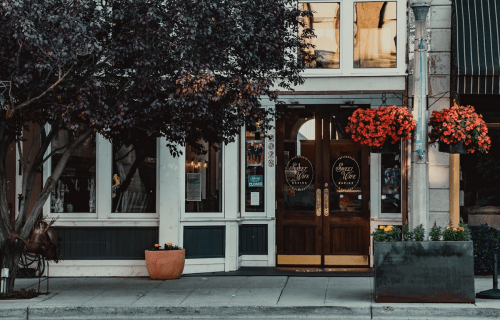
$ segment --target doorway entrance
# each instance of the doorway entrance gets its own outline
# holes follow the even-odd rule
[[[277,208],[276,216],[277,220],[277,264],[283,266],[365,267],[369,266],[369,217],[370,174],[369,163],[369,148],[353,141],[345,131],[348,119],[354,109],[337,106],[289,106],[283,109],[284,115],[277,123],[277,186],[276,190]]]

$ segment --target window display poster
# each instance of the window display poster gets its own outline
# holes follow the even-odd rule
[[[246,142],[247,164],[247,166],[263,166],[264,160],[264,141],[262,140],[252,140]]]
[[[257,192],[251,192],[251,206],[259,206],[259,200],[260,202],[259,195],[261,193]]]
[[[248,187],[263,187],[263,175],[249,175],[248,178]]]
[[[187,173],[187,177],[186,184],[187,182],[186,193],[186,201],[201,201],[201,173]]]

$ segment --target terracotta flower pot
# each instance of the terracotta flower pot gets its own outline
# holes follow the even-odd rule
[[[145,259],[147,267],[148,273],[151,279],[158,280],[163,280],[178,279],[182,274],[184,268],[185,262],[185,249],[178,250],[154,250],[156,251],[146,250],[145,253]]]

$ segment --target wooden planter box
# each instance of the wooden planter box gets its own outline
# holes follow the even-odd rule
[[[475,298],[473,249],[473,241],[439,241],[405,242],[399,241],[397,242],[374,242],[374,298],[376,302],[444,302],[475,303]]]

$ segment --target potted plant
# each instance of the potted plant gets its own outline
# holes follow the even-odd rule
[[[431,130],[429,134],[429,143],[439,143],[439,151],[450,153],[461,153],[459,154],[473,153],[477,151],[485,153],[490,149],[491,144],[491,140],[488,134],[488,129],[481,115],[477,114],[473,106],[459,106],[456,104],[449,109],[443,109],[439,111],[433,111],[429,123]]]
[[[178,279],[182,274],[185,263],[185,249],[180,248],[177,246],[172,245],[172,243],[165,244],[163,249],[157,244],[150,250],[145,250],[145,259],[148,272],[151,279],[158,280],[163,280]]]
[[[382,153],[386,153],[397,152],[399,143],[401,139],[405,139],[409,140],[415,127],[415,121],[412,115],[406,107],[399,107],[395,106],[366,109],[360,108],[355,110],[351,117],[348,118],[349,121],[346,128],[346,132],[350,133],[353,140],[365,145],[371,146],[371,152]]]
[[[469,239],[467,226],[461,223],[459,227],[447,227],[443,232],[440,227],[434,226],[429,234],[432,241],[423,241],[425,232],[422,224],[411,231],[406,226],[401,234],[401,230],[391,226],[382,226],[372,234],[374,239],[374,298],[376,302],[450,302],[471,303],[475,302],[473,244]]]

